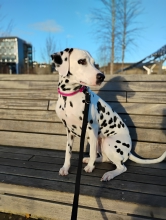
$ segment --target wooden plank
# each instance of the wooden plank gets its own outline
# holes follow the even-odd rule
[[[65,150],[66,142],[66,135],[62,136],[57,134],[56,135],[50,134],[43,134],[16,132],[0,131],[0,145],[5,146],[29,147],[34,148],[43,148],[61,150]],[[148,155],[151,157],[156,157],[164,152],[166,148],[166,144],[160,144],[158,139],[158,143],[154,144],[151,142],[147,143],[145,142],[147,147],[146,148],[144,142],[141,143],[143,144],[137,144],[140,142],[136,142],[138,143],[134,146],[135,151],[137,149],[142,154],[138,154],[143,157]],[[75,138],[74,144],[73,147],[73,151],[78,151],[79,149],[79,138]],[[164,134],[160,137],[159,135],[160,141],[165,142]],[[154,146],[158,149],[157,150],[153,152],[152,156],[151,156],[151,150]],[[89,151],[89,147],[86,146],[86,141],[85,143],[85,151]],[[147,139],[144,135],[145,134],[142,134],[143,136],[142,139]],[[149,137],[152,141],[155,137],[155,136],[153,137]],[[154,134],[153,131],[151,134],[155,135]],[[140,131],[141,133],[144,131]]]
[[[154,74],[149,75],[145,74],[137,74],[139,75],[133,74],[116,74],[114,75],[104,75],[106,76],[105,81],[111,81],[109,80],[114,81],[123,82],[127,81],[131,82],[129,81],[138,82],[148,82],[165,81],[166,83],[166,75],[164,74],[159,74],[161,75],[157,74],[153,75]]]
[[[103,100],[108,101],[118,102],[116,101],[122,102],[126,102],[126,92],[122,92],[116,91],[118,92],[114,91],[116,92],[112,91],[97,91],[99,90],[93,92],[97,93]]]
[[[147,158],[151,159],[160,157],[166,150],[166,144],[156,143],[149,142],[151,143],[145,142],[139,142],[139,141],[137,142],[133,141],[133,147],[132,152],[134,152],[138,155],[143,158]]]
[[[112,108],[115,111],[120,114],[130,114],[143,115],[141,114],[148,115],[157,115],[159,116],[164,115],[166,116],[165,104],[153,104],[135,103],[122,103],[112,102],[108,102],[108,103]],[[55,111],[56,101],[50,101],[49,104],[49,110],[51,111]]]
[[[64,204],[51,203],[50,201],[44,201],[33,199],[33,206],[32,203],[32,199],[23,197],[17,197],[13,195],[2,195],[1,198],[2,198],[2,202],[3,204],[1,209],[0,210],[4,212],[8,212],[9,208],[13,213],[25,215],[25,213],[30,213],[32,217],[37,218],[41,218],[56,220],[63,220],[70,219],[72,207]],[[78,219],[83,220],[91,219],[100,220],[104,218],[105,219],[118,220],[116,219],[127,220],[144,220],[148,219],[146,217],[140,218],[139,217],[123,215],[123,213],[119,214],[115,213],[112,213],[105,211],[82,208],[78,207]]]
[[[164,116],[157,116],[141,115],[143,116],[139,115],[134,115],[120,114],[120,116],[124,122],[125,122],[127,126],[134,127],[152,128],[154,129],[155,128],[162,129],[166,129],[166,117]]]
[[[66,134],[66,131],[64,126],[58,119],[59,123],[52,123],[45,122],[25,121],[7,120],[0,120],[0,130],[9,131],[18,131],[22,132],[39,133],[54,134],[63,133],[61,134]]]
[[[47,149],[40,149],[19,147],[5,146],[0,146],[0,152],[5,152],[14,154],[13,153],[13,152],[16,154],[22,154],[27,155],[25,154],[32,155],[37,155],[46,157],[47,156],[55,158],[63,158],[63,160],[65,155],[64,151],[60,151]],[[126,163],[127,165],[145,167],[153,168],[158,169],[166,169],[166,163],[151,164],[141,165],[143,164],[138,164],[134,162],[128,160]],[[140,144],[140,149],[143,148],[143,149],[150,146],[152,147],[148,150],[151,155],[152,153],[151,158],[155,158],[155,155],[154,157],[153,152],[157,152],[162,148],[159,148],[159,144],[152,143],[152,145],[150,145],[145,142],[137,142],[137,146],[138,145]],[[74,152],[72,154],[72,159],[78,159],[78,153]],[[161,156],[161,155],[164,151],[166,147],[166,145],[162,144],[164,145],[162,151],[162,152],[159,152],[157,157]],[[0,160],[1,164],[4,164],[5,166],[5,162]],[[13,162],[7,165],[13,165],[13,164],[17,165]],[[102,163],[102,167],[105,166],[105,163]],[[134,147],[136,144],[136,143],[133,143]],[[145,156],[145,158],[150,158],[147,156]],[[85,156],[87,156],[87,153],[85,153]],[[139,152],[136,153],[139,155]],[[137,149],[136,147],[136,151],[138,151]],[[109,165],[110,167],[110,164]]]
[[[20,176],[24,176],[38,178],[47,179],[55,181],[55,179],[58,181],[72,182],[75,181],[75,176],[77,172],[78,161],[71,159],[71,165],[69,175],[66,177],[59,176],[59,171],[62,166],[64,162],[64,159],[54,158],[54,161],[46,162],[30,161],[2,158],[1,157],[0,164],[2,164],[2,168],[0,176],[0,181],[4,182],[3,181],[3,177],[4,178],[3,174],[7,175],[12,174]],[[144,192],[152,194],[158,194],[162,195],[165,191],[163,187],[165,187],[166,181],[165,176],[163,178],[163,174],[165,175],[165,170],[153,168],[144,169],[143,165],[135,164],[135,166],[127,165],[128,171],[118,176],[112,181],[110,181],[108,185],[105,185],[105,187],[109,187],[117,189],[120,189],[137,192],[143,190],[141,193]],[[85,171],[82,171],[82,184],[94,185],[98,185],[102,184],[100,180],[104,173],[111,170],[113,170],[116,168],[112,164],[106,163],[96,163],[96,167],[92,173],[85,173]],[[153,192],[155,185],[159,187]],[[165,165],[162,162],[161,165]],[[137,189],[136,186],[140,186]],[[24,183],[19,183],[25,185]],[[146,184],[145,186],[141,184]]]
[[[57,120],[57,117],[55,111],[40,111],[36,110],[34,111],[15,109],[0,109],[0,119],[10,119],[17,120],[40,121],[46,121],[53,122]]]
[[[27,160],[28,161],[32,158],[33,154],[18,154],[11,152],[13,153],[7,152],[2,152],[1,150],[0,155],[0,157],[3,158],[9,158],[16,159]]]
[[[26,81],[0,81],[0,88],[3,89],[31,89],[42,90],[42,92],[45,88],[47,90],[50,89],[55,89],[56,92],[57,90],[57,83],[50,81],[28,81],[24,80]]]
[[[146,183],[134,181],[134,182],[129,180],[127,181],[123,181],[123,185],[122,182],[122,178],[121,180],[115,179],[108,184],[103,184],[100,180],[100,179],[105,172],[105,170],[102,171],[102,176],[100,173],[98,176],[98,171],[99,170],[95,169],[96,176],[92,175],[84,175],[84,171],[81,180],[81,184],[85,185],[89,185],[97,187],[101,187],[104,186],[104,188],[119,190],[138,193],[142,193],[151,195],[151,194],[159,196],[166,196],[165,187],[164,185],[155,185],[154,183],[149,185]],[[1,170],[4,170],[0,172],[1,174],[22,176],[34,178],[45,179],[55,181],[63,181],[71,183],[75,183],[77,169],[75,167],[74,170],[75,170],[74,174],[70,173],[67,177],[63,177],[59,175],[59,171],[60,167],[59,167],[58,171],[53,171],[55,172],[43,170],[30,169],[17,167],[12,167],[8,166],[0,165]],[[148,172],[151,169],[148,169],[147,171],[142,174],[147,175],[156,175],[152,173],[154,172]],[[155,178],[158,178],[157,174]],[[73,170],[73,167],[70,169]],[[138,177],[140,177],[139,175],[138,173]],[[136,170],[135,173],[137,173]],[[165,180],[164,177],[163,180]],[[131,168],[130,166],[129,169]]]
[[[27,176],[37,178],[47,179],[51,180],[51,179],[55,181],[55,179],[59,181],[71,182],[75,181],[75,176],[77,172],[78,162],[72,159],[71,164],[69,175],[66,177],[59,176],[59,171],[62,166],[64,162],[64,159],[54,158],[54,161],[50,162],[44,162],[19,160],[7,158],[1,158],[0,163],[2,167],[6,166],[5,172],[1,169],[0,176],[0,180],[4,178],[3,174],[10,175],[14,174],[20,176]],[[151,190],[151,194],[154,194],[158,193],[163,194],[163,190],[166,184],[166,178],[162,176],[165,171],[161,169],[164,172],[160,172],[160,169],[152,168],[148,169],[144,169],[143,165],[139,167],[139,164],[134,165],[136,166],[127,165],[128,171],[118,176],[112,181],[110,181],[108,185],[104,187],[109,187],[117,189],[122,189],[124,190],[128,188],[129,191],[137,191],[142,190],[147,193]],[[96,167],[92,173],[86,173],[82,169],[82,183],[85,184],[89,183],[90,185],[98,184],[100,184],[100,180],[104,173],[115,169],[114,165],[107,163],[96,163],[95,166]],[[154,193],[152,188],[147,188],[148,184],[156,186],[163,186],[156,189],[155,193]],[[140,184],[141,189],[136,187],[137,184]],[[27,168],[30,172],[25,172]],[[162,162],[161,165],[165,165]],[[93,179],[87,179],[88,177]],[[147,184],[144,186],[141,184]],[[25,185],[24,181],[22,184]],[[47,174],[48,171],[48,176]]]
[[[105,81],[116,81],[123,82],[127,81],[140,82],[148,81],[152,82],[159,81],[163,82],[164,80],[166,83],[166,75],[164,74],[161,75],[157,74],[150,74],[152,75],[142,74],[137,75],[135,74],[117,74],[113,75],[105,75]],[[23,80],[42,81],[57,81],[59,77],[58,73],[56,74],[43,75],[27,74],[10,75],[8,74],[0,74],[0,80],[3,81],[9,81],[14,80],[12,81],[19,80]]]
[[[122,82],[114,82],[108,81],[110,82],[103,82],[101,86],[91,86],[91,88],[93,91],[97,91],[99,94],[100,96],[100,91],[124,91],[136,92],[134,91],[151,92],[166,92],[166,89],[165,82]],[[51,89],[57,91],[57,82],[51,81],[29,81],[25,80],[23,81],[0,81],[0,88],[3,89],[25,89],[46,90]]]
[[[165,203],[166,198],[164,197],[151,195],[141,194],[128,192],[121,191],[113,189],[107,189],[103,187],[94,187],[86,185],[87,186],[81,185],[80,197],[79,204],[88,207],[107,210],[114,211],[121,210],[122,213],[130,213],[142,215],[150,217],[152,213],[155,218],[165,218],[166,211],[165,207],[166,201]],[[35,186],[37,183],[39,187],[43,186],[47,189],[52,189],[60,191],[64,191],[61,197],[66,197],[65,191],[68,190],[67,194],[73,192],[74,188],[74,184],[70,183],[60,182],[54,181],[54,182],[46,180],[37,179],[33,179],[33,183],[31,178],[23,177],[19,176],[12,176],[4,175],[3,179],[7,183],[17,184],[24,181],[27,187],[29,184]],[[139,208],[138,206],[139,203]]]
[[[43,100],[56,100],[57,98],[57,91],[55,89],[47,90],[43,89],[45,90],[26,89],[0,89],[0,98],[5,99],[24,99]]]
[[[52,81],[50,82],[54,81],[58,81],[59,77],[59,75],[57,74],[40,75],[32,74],[12,74],[14,75],[6,74],[0,74],[0,81],[27,81],[25,80],[30,81]]]
[[[127,102],[131,102],[146,103],[156,103],[154,104],[162,103],[166,103],[166,93],[156,92],[127,92]]]
[[[141,128],[136,128],[138,129],[130,128],[129,126],[129,129],[132,140],[137,140],[147,142],[166,143],[166,131],[164,130],[151,129]]]
[[[152,104],[134,103],[115,103],[111,102],[113,103],[109,103],[113,109],[114,110],[118,113],[120,113],[124,114],[125,113],[130,114],[143,115],[166,116],[165,104]]]
[[[39,100],[28,100],[14,99],[16,100],[10,99],[0,99],[0,108],[3,109],[3,108],[8,109],[21,109],[38,110],[47,110],[48,106],[48,102],[46,99],[45,101]]]
[[[122,82],[114,82],[110,81],[108,82],[104,82],[102,83],[100,89],[99,86],[94,86],[90,88],[95,91],[97,90],[108,91],[127,91],[134,92],[138,91],[147,92],[166,92],[166,89],[165,82]]]

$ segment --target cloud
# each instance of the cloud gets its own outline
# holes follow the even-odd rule
[[[85,17],[85,22],[87,23],[91,23],[93,20],[93,15],[91,14],[86,14]]]
[[[73,38],[73,35],[68,34],[67,33],[66,38]]]
[[[59,32],[63,31],[63,28],[59,25],[53,20],[46,20],[46,21],[34,23],[35,24],[31,24],[31,27],[35,28],[34,29],[46,32]]]

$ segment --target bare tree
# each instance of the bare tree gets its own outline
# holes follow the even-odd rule
[[[41,54],[43,61],[49,64],[51,63],[51,59],[50,55],[54,53],[56,50],[56,45],[54,37],[49,34],[47,38],[46,37],[45,45],[41,52]]]
[[[99,43],[100,40],[101,46],[100,44],[100,49],[106,52],[103,54],[108,54],[109,60],[108,58],[108,62],[110,62],[110,74],[113,74],[115,57],[116,41],[116,33],[117,35],[116,28],[116,20],[117,14],[116,16],[117,10],[117,0],[99,0],[102,2],[103,6],[104,7],[99,9],[95,9],[92,11],[93,15],[93,25],[95,33],[98,43]]]
[[[110,74],[114,74],[114,62],[120,59],[124,64],[125,55],[128,48],[129,50],[129,45],[134,45],[135,37],[136,32],[140,29],[135,24],[136,19],[140,12],[139,8],[140,6],[140,0],[98,0],[102,3],[103,7],[99,9],[92,9],[93,19],[93,35],[94,32],[101,49],[107,51],[105,54],[108,54],[108,61],[110,64]]]
[[[12,30],[14,26],[14,24],[13,19],[10,20],[7,26],[8,27],[4,27],[3,22],[6,18],[7,16],[0,13],[0,36],[7,37],[11,35]],[[0,7],[0,11],[2,7],[2,6],[1,4]]]
[[[118,27],[119,33],[118,35],[119,39],[119,43],[121,51],[121,57],[122,69],[124,68],[124,64],[125,56],[128,49],[129,52],[130,46],[136,45],[135,42],[137,38],[139,35],[140,30],[142,29],[137,21],[138,16],[140,15],[143,10],[141,6],[141,4],[140,0],[123,0],[119,6],[118,9],[117,20],[118,18]]]

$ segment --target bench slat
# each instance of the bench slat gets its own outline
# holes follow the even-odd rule
[[[56,90],[43,90],[27,89],[20,89],[22,90],[14,89],[0,89],[0,99],[18,99],[21,101],[19,102],[23,101],[19,99],[23,99],[42,100],[49,100],[56,99],[57,101],[57,94]]]
[[[160,74],[153,74],[149,75],[145,74],[136,74],[138,75],[132,74],[119,74],[121,75],[115,74],[117,75],[105,75],[105,81],[115,81],[122,82],[129,81],[138,82],[142,81],[149,82],[154,82],[159,81],[166,82],[166,77],[164,74],[158,75]],[[58,81],[59,77],[59,75],[58,74],[42,75],[24,74],[13,75],[5,74],[0,74],[0,81],[21,81],[27,80],[30,81]]]
[[[0,99],[0,105],[1,109],[5,108],[6,109],[23,109],[36,110],[34,109],[39,110],[47,110],[48,106],[48,102],[47,100],[41,101],[43,100],[38,101],[40,100],[19,100],[15,99],[17,100],[11,99]]]
[[[127,92],[127,102],[149,103],[156,103],[154,104],[162,103],[166,103],[166,93],[156,92]]]
[[[66,135],[62,136],[63,135],[44,134],[28,133],[1,131],[0,132],[0,139],[1,145],[12,146],[24,147],[41,148],[54,149],[61,150],[65,150],[66,142]],[[150,158],[154,158],[160,156],[164,152],[166,148],[166,144],[154,143],[149,142],[149,138],[147,142],[137,142],[133,149],[134,150],[139,153],[138,155],[146,158],[147,155]],[[73,147],[73,151],[78,151],[80,142],[79,138],[75,138],[74,144]],[[165,139],[162,139],[164,136],[164,134],[160,133],[161,136],[159,136],[161,139],[163,143],[165,142]],[[89,148],[85,146],[85,151],[89,151]],[[147,139],[147,138],[143,136],[142,139]],[[146,132],[146,130],[140,132],[142,135],[142,132]],[[155,138],[153,137],[149,137],[153,140]],[[153,147],[155,144],[155,149]],[[154,150],[152,153],[151,150]]]

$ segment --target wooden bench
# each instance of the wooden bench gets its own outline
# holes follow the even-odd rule
[[[79,138],[75,139],[70,175],[63,177],[58,174],[59,169],[63,164],[66,139],[65,129],[59,120],[54,110],[57,98],[57,86],[58,76],[54,75],[36,76],[38,75],[4,75],[0,74],[0,211],[16,213],[24,215],[29,213],[33,217],[44,219],[61,219],[66,220],[70,219],[78,160]],[[100,178],[106,170],[114,169],[114,166],[108,163],[96,164],[96,168],[93,173],[89,174],[82,171],[81,185],[78,214],[78,219],[92,219],[99,220],[103,219],[112,220],[133,220],[166,219],[166,162],[150,165],[141,165],[129,161],[126,163],[128,171],[109,182],[100,182]],[[114,75],[107,77],[101,88],[96,87],[92,88],[118,112],[129,127],[133,142],[133,152],[143,158],[155,158],[160,156],[166,149],[166,75]]]

